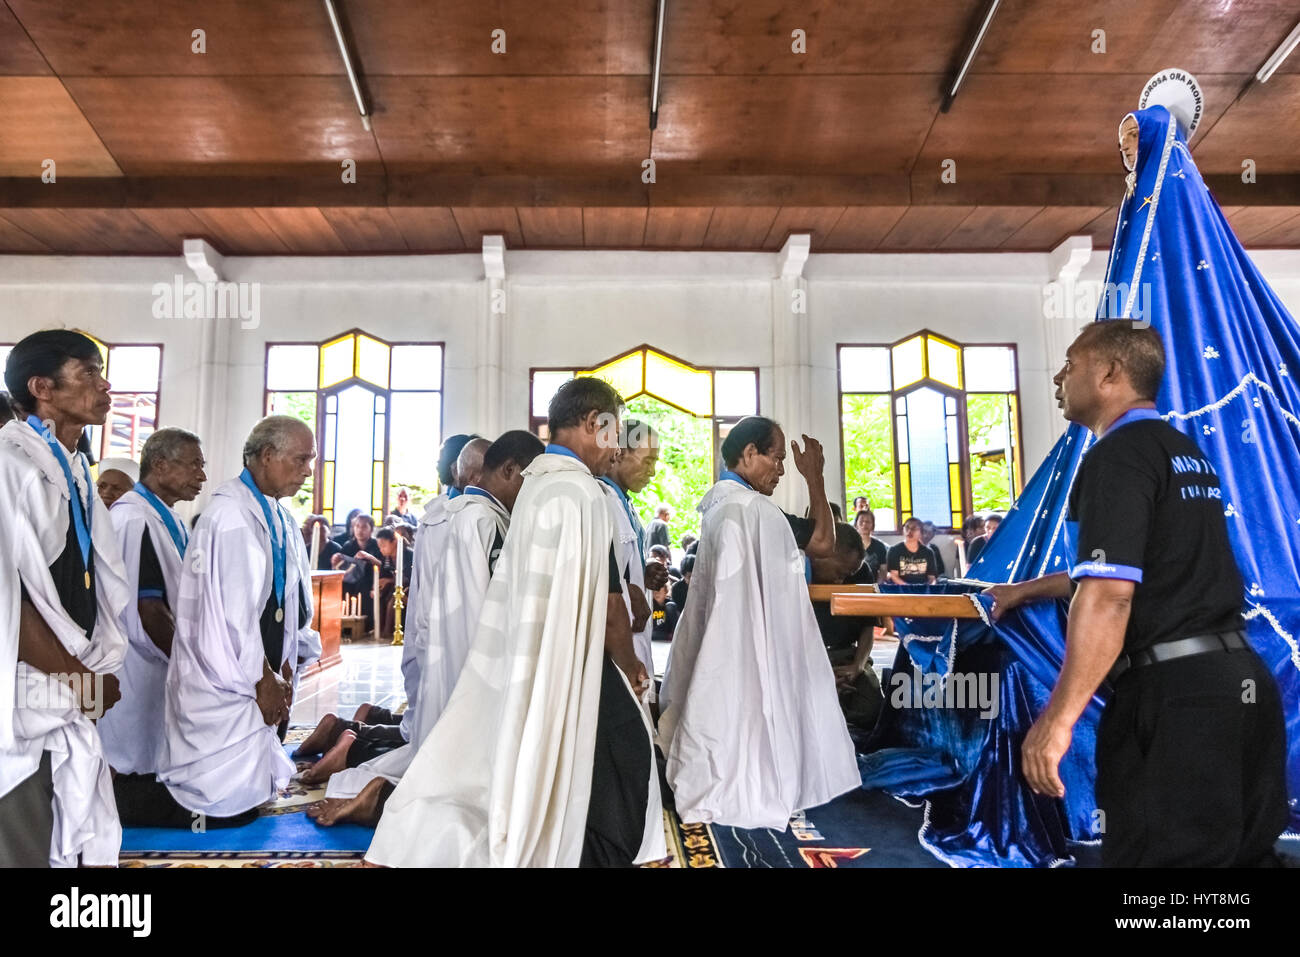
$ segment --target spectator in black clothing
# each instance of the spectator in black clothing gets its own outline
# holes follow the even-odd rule
[[[883,706],[883,697],[878,678],[871,666],[870,658],[877,619],[852,616],[832,616],[829,602],[813,602],[813,610],[835,674],[841,707],[849,724],[868,730],[874,726]],[[866,563],[866,554],[859,532],[852,526],[841,522],[836,528],[836,547],[832,557],[812,560],[813,582],[817,584],[840,584],[851,582],[860,567]]]
[[[984,519],[984,532],[971,541],[968,550],[968,563],[973,564],[987,545],[993,534],[1000,524],[1002,517],[999,513],[994,512],[987,515]]]
[[[394,594],[396,581],[397,529],[385,526],[376,532],[374,538],[381,554],[381,559],[377,569],[380,587],[380,600],[383,611],[383,630],[380,637],[391,635],[395,619],[392,601]],[[405,557],[403,569],[403,588],[409,590],[413,556],[409,552]]]
[[[938,546],[932,543],[936,533],[936,528],[933,522],[925,521],[922,524],[922,533],[921,540],[924,545],[933,551],[935,558],[937,573],[939,575],[945,575],[945,564],[941,553]]]
[[[688,554],[682,559],[681,566],[682,579],[672,585],[670,597],[680,610],[684,607],[696,558],[695,554]]]
[[[850,584],[874,584],[881,580],[885,570],[888,548],[884,542],[874,537],[875,521],[874,512],[868,507],[857,512],[853,526],[859,535],[864,548],[865,558],[858,570],[847,580]]]
[[[369,514],[359,513],[352,520],[352,536],[332,559],[335,568],[348,568],[343,584],[344,595],[359,595],[362,600],[363,614],[373,626],[373,585],[375,572],[382,562],[382,554],[374,539],[374,522]]]
[[[13,408],[12,400],[7,392],[0,390],[0,426],[17,417]]]
[[[655,517],[649,525],[648,534],[648,540],[651,546],[660,545],[666,548],[670,548],[670,539],[668,523],[671,519],[673,513],[669,505],[659,504],[656,509]]]
[[[688,532],[682,535],[680,541],[680,545],[684,553],[689,554],[695,553],[692,547],[698,541],[698,537],[692,533]]]
[[[310,515],[304,523],[302,530],[305,545],[310,556],[313,535],[320,541],[318,562],[317,567],[312,571],[327,571],[333,568],[333,556],[341,552],[341,545],[329,537],[329,523],[322,515]]]
[[[903,526],[904,541],[888,549],[886,564],[888,581],[898,584],[918,584],[933,583],[937,578],[938,571],[934,551],[922,542],[922,521],[913,517],[906,520]]]
[[[698,546],[698,540],[693,540],[688,546],[684,546],[685,554],[694,556],[697,552]]]
[[[974,562],[975,555],[972,554],[972,547],[976,539],[982,537],[984,533],[984,518],[976,513],[964,519],[961,534],[965,549],[966,563],[968,567]]]
[[[680,613],[680,606],[674,601],[670,599],[666,585],[653,592],[651,609],[653,625],[652,638],[656,640],[664,640],[671,641]]]
[[[352,537],[353,521],[364,511],[359,508],[354,508],[348,514],[346,522],[341,532],[333,537],[333,540],[341,546],[346,544]]]
[[[671,579],[678,580],[681,578],[681,571],[671,564],[671,552],[667,546],[655,544],[650,547],[650,555],[648,564],[653,563],[658,563],[666,568]]]
[[[864,510],[871,511],[869,501],[866,496],[858,495],[852,501],[852,510],[855,515]]]

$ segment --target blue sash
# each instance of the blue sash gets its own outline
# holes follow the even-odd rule
[[[287,533],[283,527],[282,519],[278,521],[272,521],[271,510],[265,497],[256,484],[247,468],[240,474],[240,480],[252,493],[262,510],[270,533],[272,555],[274,590],[276,605],[276,622],[284,621],[284,599],[286,580]]]
[[[141,482],[136,482],[135,490],[154,510],[162,520],[179,554],[183,559],[188,542],[188,535],[182,524],[177,522],[176,518],[169,508],[150,490]]]
[[[28,415],[27,422],[45,441],[62,470],[73,505],[71,512],[85,571],[85,588],[90,589],[90,559],[92,544],[93,501],[83,501],[77,488],[68,462],[59,443],[47,426],[34,415]],[[96,494],[84,455],[75,452],[81,464],[86,484],[88,497]]]

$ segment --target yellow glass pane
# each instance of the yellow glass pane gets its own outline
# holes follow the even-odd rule
[[[894,389],[900,389],[919,380],[924,376],[923,358],[924,336],[916,336],[894,347],[892,351],[894,378]]]
[[[614,360],[590,371],[578,372],[578,376],[593,376],[604,380],[616,389],[624,400],[631,399],[644,391],[643,365],[644,349]]]
[[[699,416],[709,416],[713,415],[712,388],[712,375],[708,372],[695,369],[652,350],[647,350],[645,365],[645,390],[654,396]]]
[[[389,380],[389,346],[375,338],[365,335],[358,335],[357,340],[355,375],[382,388],[388,388]]]
[[[899,468],[899,483],[900,503],[902,511],[906,514],[910,514],[911,508],[911,493],[910,466],[906,463],[900,463]]]
[[[949,467],[950,495],[951,507],[954,511],[960,513],[961,507],[960,484],[961,480],[959,466],[957,463],[951,463]]]
[[[384,465],[383,461],[377,461],[373,463],[372,480],[372,509],[377,511],[382,509],[383,505],[383,497],[384,485],[383,481]],[[382,518],[382,516],[377,516],[377,518]]]
[[[354,373],[355,336],[348,335],[324,344],[320,350],[320,388],[326,388],[352,377]]]
[[[324,472],[322,498],[322,502],[332,509],[334,494],[334,482],[335,464],[332,460],[324,463]]]
[[[927,336],[926,342],[928,361],[928,375],[932,378],[951,386],[961,389],[960,360],[960,349],[951,343],[933,336]]]
[[[1008,415],[1007,422],[1010,439],[1009,448],[1012,464],[1012,474],[1014,495],[1018,496],[1023,488],[1023,484],[1021,468],[1021,453],[1018,429],[1019,422],[1018,407],[1018,396],[1014,394],[1008,394]]]

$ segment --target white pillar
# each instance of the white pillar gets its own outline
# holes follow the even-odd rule
[[[1068,237],[1048,254],[1049,281],[1056,286],[1044,298],[1044,316],[1045,344],[1049,380],[1048,395],[1054,394],[1055,387],[1050,379],[1061,366],[1067,349],[1077,335],[1081,327],[1095,318],[1091,311],[1079,305],[1081,301],[1096,302],[1091,295],[1080,297],[1079,277],[1082,271],[1092,259],[1094,251],[1091,236],[1082,235]],[[1054,423],[1047,434],[1059,436],[1064,433],[1067,424],[1053,407],[1046,410]],[[1062,307],[1054,310],[1048,307],[1048,303],[1057,303]]]
[[[209,478],[201,497],[191,505],[182,504],[178,510],[186,517],[203,508],[210,493],[227,479],[238,474],[243,467],[240,457],[244,437],[227,434],[231,424],[229,413],[230,377],[230,330],[233,320],[207,316],[200,320],[200,346],[197,369],[197,400],[195,430],[202,441],[207,462],[205,470]],[[185,239],[183,249],[186,264],[198,282],[224,282],[224,259],[209,243],[200,239]]]
[[[787,444],[812,428],[812,373],[809,335],[807,286],[803,274],[810,250],[810,233],[794,233],[789,236],[777,256],[777,274],[772,283],[772,306],[773,406],[770,415],[785,429]],[[793,514],[802,514],[808,503],[804,483],[788,456],[786,475],[777,487],[773,499],[781,508]]]
[[[508,306],[505,284],[505,237],[498,235],[484,235],[482,248],[485,279],[484,313],[479,327],[476,346],[476,386],[475,431],[492,441],[503,432],[503,399],[504,331]]]

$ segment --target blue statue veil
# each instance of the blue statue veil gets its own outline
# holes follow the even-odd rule
[[[1218,469],[1230,536],[1245,586],[1243,605],[1250,641],[1277,679],[1286,716],[1291,830],[1300,825],[1300,472],[1300,328],[1248,258],[1194,164],[1184,134],[1164,105],[1133,112],[1139,127],[1138,166],[1119,213],[1097,319],[1128,318],[1149,321],[1165,343],[1168,366],[1156,408],[1197,442]],[[1078,724],[1060,773],[1068,791],[1061,801],[1032,794],[1019,771],[1019,745],[1054,685],[1064,656],[1065,605],[1049,602],[1023,607],[993,623],[977,587],[949,581],[935,586],[894,586],[894,590],[969,591],[983,618],[948,622],[899,619],[902,646],[894,671],[944,676],[977,668],[995,668],[1000,679],[998,716],[988,721],[970,710],[894,707],[886,685],[887,708],[862,760],[864,787],[881,787],[902,799],[927,803],[920,841],[953,866],[1041,866],[1070,862],[1072,844],[1097,842],[1100,829],[1093,792],[1095,735],[1102,702],[1096,697]],[[1094,438],[1086,429],[1072,424],[1033,476],[968,575],[986,583],[1019,581],[1065,570],[1074,561],[1063,530],[1068,494],[1080,460]]]

